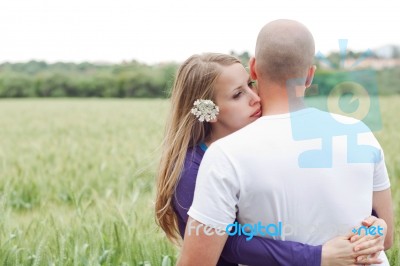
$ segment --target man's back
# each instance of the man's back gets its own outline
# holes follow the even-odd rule
[[[369,156],[365,156],[368,150],[364,150],[360,155],[365,158],[371,158],[371,162],[348,163],[349,146],[346,135],[332,137],[328,146],[320,139],[294,140],[294,121],[307,125],[314,125],[313,132],[326,132],[326,123],[322,121],[314,121],[316,117],[329,119],[330,114],[314,109],[304,109],[293,113],[262,117],[250,125],[213,144],[207,152],[200,167],[199,177],[205,177],[198,180],[197,189],[210,192],[210,196],[202,199],[195,198],[189,214],[203,223],[221,227],[233,222],[237,212],[238,221],[242,224],[276,225],[280,232],[273,238],[297,241],[310,244],[321,244],[335,236],[348,233],[354,228],[358,228],[361,220],[370,215],[372,207],[372,190],[383,190],[390,186],[380,147],[378,143],[370,131],[358,135],[359,144],[374,146]],[[316,161],[331,161],[329,167],[313,165],[312,157],[306,158],[309,152],[317,156]],[[310,130],[309,126],[303,130]]]

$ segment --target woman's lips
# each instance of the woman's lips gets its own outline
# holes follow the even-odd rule
[[[262,113],[260,108],[259,110],[258,110],[254,113],[250,116],[252,117],[260,117]]]

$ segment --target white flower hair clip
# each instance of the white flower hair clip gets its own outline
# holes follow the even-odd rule
[[[192,115],[193,114],[197,117],[200,122],[204,122],[204,121],[208,122],[216,118],[216,117],[219,113],[219,108],[218,106],[214,104],[214,102],[210,100],[199,99],[194,102],[194,106],[191,110]]]

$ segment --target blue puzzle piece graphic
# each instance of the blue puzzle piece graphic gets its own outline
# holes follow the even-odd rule
[[[338,120],[330,113],[328,101],[330,96],[319,97],[315,105],[324,112],[314,112],[306,116],[291,116],[292,134],[294,139],[299,141],[304,140],[321,139],[321,148],[317,150],[311,150],[303,152],[298,159],[300,168],[327,168],[332,167],[332,158],[333,154],[332,139],[336,136],[347,136],[347,159],[348,163],[375,163],[379,161],[381,157],[380,151],[374,147],[366,145],[359,145],[357,141],[357,134],[371,132],[371,129],[377,130],[382,127],[381,123],[379,105],[377,94],[377,87],[376,83],[375,72],[371,70],[360,70],[362,71],[344,72],[338,73],[338,83],[351,82],[366,90],[366,98],[361,98],[355,99],[345,95],[336,95],[333,97],[339,97],[337,101],[337,105],[338,110],[350,112],[362,107],[362,102],[368,101],[368,108],[360,121],[352,119],[352,123],[344,123]],[[291,79],[287,84],[288,93],[294,93],[296,84],[300,86],[304,83],[304,79]],[[295,109],[295,104],[289,103],[289,107]]]
[[[333,153],[332,140],[334,136],[347,136],[347,163],[377,163],[380,159],[380,150],[374,147],[367,145],[359,145],[357,142],[357,138],[358,134],[363,133],[370,132],[370,129],[361,121],[351,124],[347,124],[341,123],[334,118],[330,113],[321,111],[321,112],[316,111],[304,116],[291,116],[292,134],[293,138],[297,141],[315,139],[321,139],[321,148],[319,149],[306,151],[300,154],[298,160],[300,168],[328,168],[332,167],[332,159]]]

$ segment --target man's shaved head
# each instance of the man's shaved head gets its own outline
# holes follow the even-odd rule
[[[308,69],[313,63],[315,51],[314,39],[310,31],[302,24],[296,21],[283,19],[273,21],[265,25],[261,30],[257,39],[255,55],[256,63],[256,67],[258,74],[272,82],[275,82],[282,85],[289,79],[296,78],[302,78],[306,77]]]

